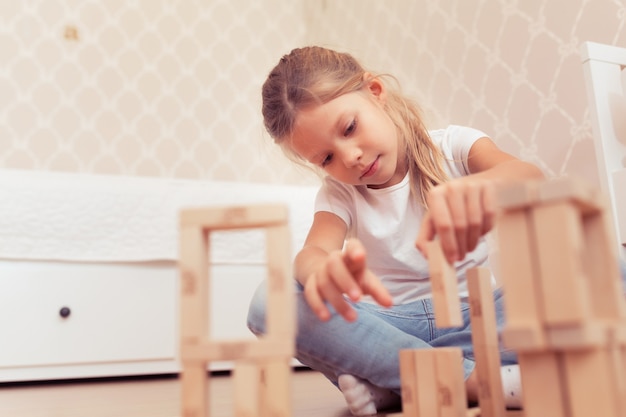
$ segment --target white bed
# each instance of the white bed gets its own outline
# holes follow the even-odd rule
[[[178,210],[182,207],[283,202],[289,206],[293,254],[302,244],[312,218],[313,203],[317,187],[147,178],[7,170],[0,172],[0,324],[0,382],[167,373],[178,372],[178,309],[177,232]],[[261,230],[215,233],[212,238],[212,294],[211,333],[216,338],[227,339],[253,337],[244,326],[248,303],[255,288],[265,277],[264,236]],[[213,363],[212,370],[229,369],[230,363]]]
[[[581,47],[581,54],[594,138],[599,177],[602,189],[610,198],[616,236],[618,241],[618,248],[621,258],[626,262],[626,100],[626,48],[590,42],[584,42]]]

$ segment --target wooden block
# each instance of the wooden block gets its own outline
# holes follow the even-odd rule
[[[530,182],[517,183],[513,183],[500,186],[496,189],[497,204],[500,210],[507,211],[514,211],[526,208],[535,204],[538,198],[538,181],[528,181]]]
[[[544,352],[519,352],[518,357],[521,372],[524,415],[528,417],[569,417],[566,406],[567,402],[565,388],[563,382],[563,374],[562,359],[559,353],[548,351]]]
[[[435,322],[438,327],[444,328],[459,327],[463,325],[463,320],[461,312],[460,299],[458,295],[458,283],[455,269],[449,264],[445,258],[439,240],[434,240],[428,243],[428,254],[430,278],[433,295],[432,297],[435,316]]]
[[[260,366],[254,362],[240,360],[235,362],[232,378],[233,378],[233,393],[234,413],[235,417],[260,417],[261,372]]]
[[[467,400],[462,362],[463,358],[461,349],[457,348],[437,348],[432,350],[435,354],[437,385],[439,397],[439,403],[440,417],[465,417],[467,410]]]
[[[458,348],[438,348],[434,349],[407,349],[399,351],[402,394],[403,415],[407,417],[465,417],[467,409],[467,401],[462,364],[462,351]]]
[[[523,410],[506,410],[505,417],[524,417],[524,413]],[[379,413],[378,416],[381,417],[412,417],[411,415],[403,413]],[[481,417],[481,413],[479,408],[471,408],[467,410],[466,417]]]
[[[189,208],[181,210],[180,217],[180,227],[199,227],[212,230],[227,230],[260,228],[275,225],[288,223],[288,210],[286,206],[282,204],[268,204],[266,205],[236,206],[226,207],[209,207]]]
[[[292,370],[291,365],[291,358],[279,358],[275,359],[263,360],[262,365],[263,375],[260,395],[261,397],[260,417],[293,417],[292,404],[291,400],[292,394],[290,380]]]
[[[468,410],[466,416],[469,417],[481,417],[481,409],[479,408],[471,408],[469,409]]]
[[[401,381],[401,395],[403,415],[407,417],[413,417],[418,416],[419,411],[418,404],[417,370],[415,360],[415,349],[401,349],[399,353],[400,377]]]
[[[532,219],[528,210],[516,210],[501,213],[497,218],[495,227],[500,248],[500,264],[501,276],[505,294],[505,309],[507,320],[507,324],[502,334],[504,344],[509,348],[529,350],[540,350],[546,348],[546,339],[543,330],[543,315],[541,298],[539,269],[536,257]],[[508,298],[506,294],[514,294]]]
[[[581,259],[586,255],[583,250],[583,240],[580,211],[576,207],[568,202],[555,202],[535,206],[532,211],[533,222],[535,233],[535,244],[540,268],[542,300],[542,309],[544,313],[544,325],[549,326],[574,326],[584,323],[591,315],[591,307]]]
[[[566,292],[561,291],[557,298],[567,300],[567,303],[554,303],[547,301],[546,322],[551,345],[559,349],[566,349],[579,347],[603,345],[607,343],[607,336],[617,330],[607,329],[611,327],[618,328],[619,322],[626,318],[626,305],[623,298],[621,279],[617,265],[617,252],[613,242],[611,219],[607,216],[607,200],[594,189],[581,182],[568,179],[544,183],[539,193],[542,204],[536,211],[537,219],[545,225],[551,225],[551,233],[545,233],[538,243],[547,250],[551,243],[556,243],[553,237],[558,236],[562,239],[562,245],[552,249],[552,262],[548,263],[548,255],[543,251],[539,251],[544,256],[542,266],[553,271],[545,276],[553,276],[558,270],[557,279],[545,280],[544,292],[551,293],[567,281]],[[540,220],[546,211],[551,211],[544,220]],[[560,223],[554,222],[557,218],[561,219]],[[565,322],[570,316],[570,324]],[[547,286],[552,285],[552,292]],[[558,324],[559,319],[563,325]]]
[[[592,323],[588,321],[570,326],[546,326],[546,332],[548,343],[551,349],[563,351],[564,350],[583,350],[594,349],[606,345],[611,337],[612,332],[606,327],[594,320]]]
[[[504,416],[507,417],[524,417],[524,411],[522,410],[506,410]],[[480,408],[470,408],[467,413],[467,417],[480,417],[482,416]],[[396,416],[400,417],[400,415]]]
[[[615,382],[615,365],[608,348],[585,351],[567,351],[563,353],[565,373],[565,383],[568,393],[570,416],[575,417],[591,416],[614,417],[622,416],[623,412],[619,408],[621,402]]]
[[[402,394],[403,414],[407,417],[440,417],[439,410],[439,398],[437,384],[437,376],[436,363],[434,359],[433,349],[418,350],[400,350],[400,365]]]
[[[626,304],[623,294],[623,288],[618,263],[619,258],[615,244],[612,221],[610,215],[610,211],[606,209],[583,217],[582,222],[585,255],[582,260],[585,276],[589,290],[593,314],[595,318],[606,322],[610,325],[617,325],[617,322],[626,320]]]
[[[206,364],[190,362],[182,359],[182,371],[180,376],[181,402],[181,417],[203,417],[208,416],[209,410],[208,383],[208,378]]]
[[[598,190],[582,179],[576,179],[569,177],[563,177],[541,182],[538,189],[538,197],[539,203],[550,203],[559,201],[561,202],[566,201],[574,205],[581,214],[596,213],[605,209],[604,202],[600,195]]]
[[[182,417],[208,417],[207,365],[210,360],[240,360],[244,357],[247,362],[235,364],[236,410],[237,417],[291,417],[291,410],[289,388],[289,379],[295,346],[295,304],[290,269],[291,255],[289,250],[290,238],[287,220],[287,208],[283,205],[262,205],[258,206],[188,209],[180,212],[180,256],[179,265],[181,281],[180,352],[182,365],[181,386],[181,407]],[[209,292],[210,288],[209,265],[209,233],[214,230],[239,229],[244,228],[267,228],[267,246],[269,290],[267,316],[268,334],[258,340],[229,341],[213,342],[209,337]],[[250,361],[263,364],[259,371]],[[260,392],[256,397],[249,392]]]
[[[561,350],[593,348],[607,343],[607,326],[615,326],[620,317],[626,317],[626,307],[620,290],[621,286],[615,250],[610,243],[610,226],[607,222],[604,199],[594,190],[576,181],[564,179],[543,184],[540,188],[540,202],[533,210],[534,223],[536,227],[537,244],[541,271],[546,333],[551,347]]]
[[[538,326],[531,327],[530,325],[524,325],[518,328],[513,327],[507,324],[507,326],[502,330],[501,335],[502,341],[505,347],[519,351],[526,351],[530,352],[535,351],[543,351],[547,350],[547,338],[543,329]]]
[[[622,346],[626,346],[626,322],[622,321],[621,321],[618,326],[612,329],[612,340],[614,340],[617,345]]]
[[[189,360],[202,361],[228,361],[242,359],[256,360],[287,357],[291,358],[294,354],[294,344],[292,339],[275,339],[266,337],[262,337],[257,340],[252,339],[238,340],[222,340],[218,342],[207,339],[203,339],[197,343],[181,344],[181,356]]]
[[[266,228],[266,248],[268,271],[268,289],[266,329],[268,336],[285,338],[295,343],[296,327],[296,311],[292,269],[291,264],[291,237],[287,224],[280,225]]]
[[[207,336],[209,331],[209,313],[208,306],[209,292],[208,260],[208,236],[198,227],[187,227],[180,230],[180,251],[179,260],[180,282],[180,294],[181,298],[180,309],[180,330],[181,340],[188,342],[193,342]]]
[[[417,404],[417,373],[415,367],[415,349],[401,349],[398,353],[400,361],[400,385],[402,388],[402,411],[406,417],[414,417],[418,415],[419,411]]]
[[[619,343],[617,347],[614,352],[615,357],[614,358],[615,367],[616,383],[617,393],[619,401],[618,407],[622,410],[626,410],[626,345]]]
[[[180,244],[181,250],[179,263],[180,275],[180,295],[181,299],[180,314],[181,380],[181,413],[183,417],[205,417],[208,412],[209,401],[207,388],[208,384],[207,367],[206,361],[196,361],[186,357],[183,351],[183,346],[199,342],[203,338],[207,336],[209,330],[208,303],[208,271],[206,267],[208,244],[207,236],[199,228],[193,227],[181,228],[180,235]]]
[[[580,181],[562,179],[561,183],[568,181],[564,186],[557,181],[553,181],[545,185],[556,189],[550,197],[574,200],[581,215],[581,227],[583,235],[583,250],[585,254],[582,258],[583,270],[589,293],[593,317],[608,326],[618,326],[617,321],[626,319],[626,304],[624,300],[621,278],[618,267],[618,256],[610,211],[610,204],[606,196],[600,194],[598,190]]]
[[[500,369],[501,365],[496,317],[491,278],[491,272],[485,268],[472,268],[467,271],[467,278],[469,292],[470,312],[472,332],[472,341],[476,365],[476,370],[479,383],[479,403],[482,417],[504,417],[505,407]]]

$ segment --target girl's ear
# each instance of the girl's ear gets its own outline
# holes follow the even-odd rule
[[[363,80],[367,82],[366,86],[368,91],[377,101],[381,102],[381,104],[385,104],[386,100],[386,89],[384,84],[379,78],[375,77],[370,73],[366,72],[363,76]]]

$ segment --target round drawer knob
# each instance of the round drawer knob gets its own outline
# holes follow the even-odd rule
[[[62,318],[66,318],[70,316],[71,312],[70,308],[64,306],[60,309],[59,314]]]

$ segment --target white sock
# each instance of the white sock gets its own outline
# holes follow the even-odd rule
[[[344,396],[349,409],[352,414],[356,416],[365,416],[376,415],[378,411],[401,404],[400,396],[392,391],[372,385],[371,383],[348,374],[339,375],[338,381],[338,385]]]
[[[504,399],[507,409],[521,409],[523,406],[523,402],[520,370],[519,365],[509,365],[501,367],[501,376],[504,395]]]

